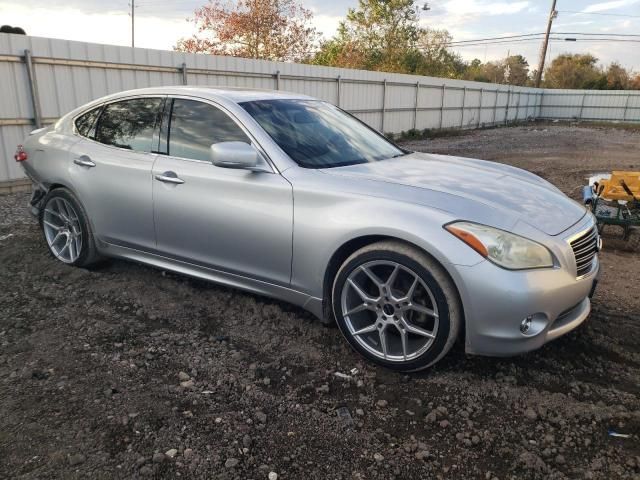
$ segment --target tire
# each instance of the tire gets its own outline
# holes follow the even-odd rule
[[[361,248],[346,259],[335,276],[332,291],[332,305],[337,324],[344,337],[355,350],[370,361],[390,369],[406,372],[418,371],[432,366],[448,353],[458,337],[463,319],[463,313],[458,293],[452,281],[440,264],[427,254],[411,246],[398,241],[382,241]]]
[[[39,214],[39,221],[46,242],[50,252],[55,258],[69,265],[80,267],[88,267],[97,263],[102,260],[96,248],[92,230],[85,211],[78,199],[72,192],[65,188],[58,188],[49,191],[42,202],[42,207]]]

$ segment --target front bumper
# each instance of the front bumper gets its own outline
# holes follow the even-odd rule
[[[567,269],[561,268],[520,271],[510,271],[499,268],[487,261],[470,267],[455,267],[454,279],[459,285],[464,309],[466,333],[465,344],[467,353],[491,356],[511,356],[534,350],[574,329],[586,320],[591,310],[589,297],[599,274],[599,262],[596,258],[592,271],[587,276],[578,278]],[[521,330],[521,323],[528,318],[531,326],[524,334]]]

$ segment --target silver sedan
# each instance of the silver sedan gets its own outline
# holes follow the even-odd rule
[[[469,354],[510,355],[533,350],[577,327],[587,318],[598,271],[599,237],[592,214],[550,184],[527,171],[491,162],[406,151],[334,105],[301,95],[267,91],[197,87],[163,87],[124,92],[96,100],[62,117],[54,126],[32,132],[15,156],[35,185],[30,207],[39,220],[50,252],[65,264],[87,267],[105,257],[120,257],[281,299],[303,307],[325,322],[335,322],[351,346],[369,360],[395,370],[414,371],[433,365],[445,355],[460,336]]]

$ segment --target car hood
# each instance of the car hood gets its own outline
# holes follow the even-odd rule
[[[345,176],[414,187],[447,194],[448,201],[433,206],[455,213],[462,219],[479,221],[477,219],[465,217],[463,213],[469,201],[478,204],[502,214],[525,222],[549,235],[556,235],[571,227],[585,215],[586,210],[582,205],[570,199],[550,183],[527,171],[499,163],[442,155],[419,153],[412,153],[404,156],[381,161],[336,168],[323,169],[323,172],[333,175]],[[466,200],[458,203],[450,195]]]

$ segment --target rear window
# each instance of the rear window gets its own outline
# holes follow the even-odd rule
[[[109,104],[105,106],[99,120],[95,136],[97,141],[101,143],[135,151],[148,152],[152,151],[152,144],[155,126],[161,114],[162,98],[137,98]]]
[[[95,124],[101,110],[101,107],[98,107],[78,117],[75,121],[75,125],[78,132],[81,136],[92,138],[95,132]]]

